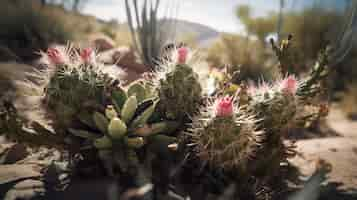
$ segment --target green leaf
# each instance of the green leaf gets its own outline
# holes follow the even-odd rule
[[[116,117],[110,121],[108,128],[108,132],[111,137],[115,139],[119,139],[126,134],[127,130],[126,124],[120,119]]]
[[[129,97],[134,95],[135,96],[136,96],[138,102],[142,102],[145,99],[146,95],[146,91],[144,87],[141,83],[137,82],[135,82],[131,84],[128,89],[127,93]]]
[[[123,106],[121,113],[121,117],[124,122],[127,123],[132,119],[134,115],[138,105],[137,101],[136,96],[130,96],[127,100]]]
[[[141,137],[135,137],[131,138],[125,137],[125,141],[124,139],[126,145],[131,148],[141,148],[145,143],[144,144],[144,139]]]
[[[93,119],[95,123],[97,128],[103,133],[107,133],[107,128],[109,124],[109,120],[102,114],[98,112],[95,112],[93,115]]]
[[[122,88],[118,88],[118,89],[112,92],[112,101],[118,113],[119,112],[120,112],[123,106],[127,99],[128,98],[126,93]]]
[[[98,134],[84,130],[81,130],[69,128],[68,131],[72,134],[78,137],[84,138],[87,139],[92,139],[92,140],[100,138],[100,136]]]
[[[149,98],[151,99],[147,99],[138,104],[138,106],[133,117],[134,118],[136,118],[138,116],[148,108],[155,103],[155,99],[153,98]]]
[[[146,123],[151,116],[155,110],[156,104],[157,106],[157,101],[145,110],[138,116],[135,118],[131,124],[131,127],[134,128],[139,126],[142,125],[146,124]]]
[[[142,126],[144,127],[137,128],[134,132],[135,135],[142,136],[144,137],[153,135],[159,133],[165,132],[165,129],[166,131],[168,127],[168,123],[166,122],[158,122],[153,124]]]
[[[107,149],[112,147],[112,141],[106,136],[104,136],[95,140],[94,141],[93,145],[98,149]]]
[[[88,112],[82,112],[78,114],[77,117],[80,122],[86,125],[91,128],[96,128],[96,126],[92,116],[93,115]]]

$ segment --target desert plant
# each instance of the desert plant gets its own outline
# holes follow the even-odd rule
[[[143,63],[151,67],[155,66],[161,50],[167,41],[166,41],[170,35],[170,30],[162,30],[161,26],[165,24],[170,24],[169,20],[164,20],[168,18],[164,18],[159,20],[158,15],[159,7],[162,2],[161,1],[145,0],[140,11],[138,5],[138,0],[130,1],[126,0],[125,2],[127,18],[134,46],[137,51],[138,52]],[[136,30],[133,28],[136,24]]]
[[[296,92],[298,84],[297,80],[292,75],[280,81],[278,81],[271,86],[266,83],[261,84],[259,87],[251,86],[248,90],[248,102],[247,106],[248,112],[252,113],[261,120],[257,126],[266,132],[263,144],[257,153],[257,158],[252,162],[255,163],[251,167],[256,174],[273,176],[277,173],[281,163],[286,162],[289,155],[289,148],[283,143],[283,131],[287,125],[293,123],[299,104]]]
[[[27,60],[37,56],[34,52],[40,49],[46,49],[50,43],[56,42],[60,43],[64,43],[69,40],[71,40],[73,35],[62,19],[47,10],[43,9],[38,5],[28,1],[23,1],[17,4],[7,0],[3,4],[0,9],[2,16],[0,20],[0,26],[4,27],[0,32],[0,44],[8,47],[21,58]]]
[[[187,133],[192,139],[196,146],[199,157],[204,160],[208,160],[210,164],[217,168],[232,169],[240,172],[240,176],[246,176],[247,174],[249,160],[253,158],[261,140],[262,132],[257,130],[257,120],[252,116],[248,116],[234,101],[233,97],[226,96],[226,97],[217,98],[214,103],[211,103],[203,109],[203,111],[192,121],[192,126]]]
[[[131,182],[136,185],[142,184],[145,180],[151,178],[149,174],[143,174],[144,178],[138,176],[138,170],[143,163],[150,163],[155,154],[163,154],[170,157],[168,145],[177,142],[177,138],[166,135],[177,128],[177,123],[173,121],[164,121],[160,119],[151,119],[159,99],[154,96],[151,91],[146,88],[144,84],[136,82],[130,85],[126,91],[124,89],[118,88],[112,92],[112,104],[107,106],[104,113],[94,112],[91,119],[85,121],[86,125],[92,128],[86,129],[80,129],[70,128],[69,131],[74,135],[86,140],[91,147],[97,149],[99,158],[103,161],[109,175],[116,177],[125,174],[131,177]],[[148,153],[143,157],[139,155],[144,151]]]
[[[298,79],[293,75],[286,75],[282,73],[284,64],[292,62],[290,55],[290,50],[289,45],[290,39],[281,41],[278,47],[273,45],[278,58],[281,71],[277,76],[286,78],[276,78],[269,82],[262,81],[258,86],[252,83],[247,86],[246,83],[237,84],[233,82],[233,74],[240,72],[228,72],[232,75],[227,75],[224,83],[219,85],[222,88],[219,88],[217,94],[238,94],[238,100],[239,104],[242,109],[239,109],[240,115],[247,116],[253,116],[254,125],[260,130],[264,131],[264,136],[259,143],[259,146],[254,153],[255,157],[246,164],[249,173],[251,173],[255,176],[270,179],[279,174],[282,163],[288,164],[287,158],[296,155],[293,146],[284,142],[284,134],[288,126],[295,125],[296,123],[307,122],[317,116],[326,116],[326,109],[317,103],[317,113],[307,113],[305,107],[315,105],[311,99],[318,97],[319,94],[326,92],[324,85],[324,81],[331,70],[328,66],[329,60],[329,48],[324,49],[321,53],[312,71],[303,78]],[[225,132],[226,135],[233,134],[234,130],[227,128],[223,130],[232,130]],[[208,141],[220,141],[220,138],[217,136]],[[196,141],[205,138],[201,133]],[[202,133],[211,129],[206,129],[201,127]],[[208,148],[211,144],[207,143],[204,147]],[[210,161],[210,156],[206,156],[206,160]],[[231,154],[225,153],[226,159]],[[202,120],[207,123],[211,120]],[[238,155],[240,151],[234,152]]]
[[[69,127],[78,116],[84,115],[92,111],[93,108],[100,109],[104,109],[103,107],[109,99],[110,93],[119,84],[119,80],[116,79],[101,71],[99,64],[95,60],[95,52],[90,48],[82,49],[79,55],[76,50],[70,47],[66,49],[56,48],[50,48],[45,55],[49,63],[55,70],[48,72],[45,88],[44,101],[51,112],[53,112],[57,119],[56,122],[58,130],[64,130]]]
[[[158,108],[163,115],[165,117],[169,119],[184,122],[198,112],[199,106],[202,101],[202,88],[197,75],[190,66],[190,62],[191,53],[189,49],[185,47],[181,47],[176,50],[172,51],[173,55],[169,60],[164,61],[160,67],[162,71],[158,72],[156,83],[154,84],[159,96],[160,100],[158,104]]]
[[[267,59],[269,59],[264,53],[264,48],[260,42],[252,40],[248,37],[244,37],[239,35],[230,34],[224,33],[226,34],[222,34],[219,40],[211,45],[207,50],[207,60],[210,66],[221,69],[225,66],[229,66],[230,74],[234,71],[240,70],[239,78],[238,82],[249,79],[257,81],[262,78],[270,80],[273,76],[274,70],[273,66],[270,66],[266,64]]]

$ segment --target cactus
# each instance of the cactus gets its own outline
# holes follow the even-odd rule
[[[111,77],[99,69],[99,65],[93,59],[89,62],[88,58],[84,57],[85,55],[93,57],[94,55],[88,53],[88,49],[84,49],[86,54],[77,55],[77,51],[70,49],[65,52],[60,53],[60,49],[49,49],[47,54],[45,56],[49,61],[50,66],[56,70],[51,74],[46,87],[45,88],[45,101],[47,106],[54,114],[56,118],[56,129],[60,129],[64,130],[69,127],[77,117],[78,113],[89,111],[102,106],[105,105],[108,100],[108,95],[119,83],[119,81]]]
[[[247,110],[261,120],[257,125],[266,132],[261,148],[257,152],[256,160],[252,161],[251,168],[256,175],[268,175],[272,177],[278,173],[281,162],[287,162],[286,158],[289,156],[290,148],[283,143],[283,138],[282,134],[285,127],[290,123],[294,122],[295,117],[299,104],[298,98],[296,94],[298,82],[294,76],[289,76],[280,81],[276,81],[275,85],[269,85],[266,83],[261,84],[259,87],[251,86],[247,89],[247,93],[241,93],[248,95],[248,99]]]
[[[164,63],[162,67],[166,69],[163,76],[161,76],[156,87],[160,101],[158,107],[160,112],[165,114],[163,115],[171,120],[176,120],[181,122],[185,122],[189,117],[193,117],[198,111],[200,105],[202,101],[202,88],[199,82],[198,76],[193,70],[187,63],[186,59],[187,53],[184,55],[177,55],[177,59],[172,62]],[[187,49],[184,47],[181,48],[176,51],[180,54],[180,49]]]
[[[282,86],[286,81],[290,80],[294,82],[292,87],[296,87],[297,81],[291,76],[273,86],[270,86],[264,83],[258,88],[248,88],[248,94],[250,99],[248,108],[253,112],[260,118],[264,120],[262,121],[262,125],[265,129],[274,130],[279,130],[292,120],[296,112],[297,106],[297,97],[295,93],[296,89],[291,88],[292,91],[288,91],[282,87],[289,87],[287,86]]]
[[[161,49],[167,41],[174,33],[174,29],[172,25],[173,21],[167,20],[167,18],[171,16],[166,16],[162,19],[158,19],[158,14],[159,8],[161,1],[147,0],[141,5],[141,9],[139,11],[138,5],[138,1],[134,0],[130,1],[126,0],[125,3],[128,23],[132,37],[134,47],[138,52],[143,63],[153,68],[156,64],[157,59],[159,58]],[[166,25],[164,30],[161,28],[163,24]]]
[[[218,98],[215,103],[209,105],[193,120],[191,129],[187,133],[192,139],[196,145],[197,151],[200,158],[208,161],[215,167],[221,167],[228,170],[238,170],[242,175],[246,175],[249,161],[253,156],[261,140],[262,131],[258,131],[256,125],[256,121],[253,116],[246,115],[244,111],[234,104],[232,97]]]
[[[331,48],[329,47],[324,48],[319,54],[318,58],[309,75],[300,83],[297,91],[297,95],[302,99],[307,100],[308,98],[312,98],[321,93],[324,91],[323,83],[325,79],[331,70],[331,67],[329,67],[329,57],[331,52]]]

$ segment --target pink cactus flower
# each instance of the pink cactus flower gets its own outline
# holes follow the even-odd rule
[[[47,57],[50,63],[54,65],[58,65],[65,64],[67,59],[66,60],[66,55],[60,50],[56,48],[48,48],[47,53]]]
[[[223,98],[219,98],[216,102],[215,105],[215,113],[217,117],[229,117],[233,115],[233,97],[227,96]]]
[[[80,53],[80,56],[83,62],[86,63],[92,63],[94,61],[95,57],[95,56],[94,52],[92,48],[88,47],[89,48],[82,49]]]
[[[178,53],[177,62],[180,64],[185,64],[187,59],[188,53],[189,52],[188,48],[184,47],[179,47],[181,48],[177,49],[177,55]]]
[[[291,75],[281,81],[281,90],[285,92],[287,92],[291,94],[295,94],[297,90],[297,81],[295,77]]]

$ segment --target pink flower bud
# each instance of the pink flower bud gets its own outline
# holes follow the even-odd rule
[[[56,65],[58,65],[65,64],[67,59],[66,60],[66,56],[63,52],[56,48],[48,48],[47,53],[47,57],[50,63]]]
[[[82,49],[80,53],[80,56],[83,62],[86,63],[92,63],[94,61],[95,57],[95,56],[94,52],[92,48],[88,47],[89,48]]]
[[[228,117],[233,115],[233,97],[225,96],[227,97],[221,98],[220,98],[216,101],[215,106],[215,113],[217,117]]]
[[[297,81],[295,77],[293,76],[288,76],[288,77],[282,80],[281,85],[281,90],[285,92],[287,92],[291,94],[295,94],[297,90]]]
[[[182,48],[177,49],[177,55],[178,53],[177,57],[178,55],[177,62],[180,64],[185,64],[186,62],[187,56],[189,51],[188,48],[184,47],[180,47]]]

